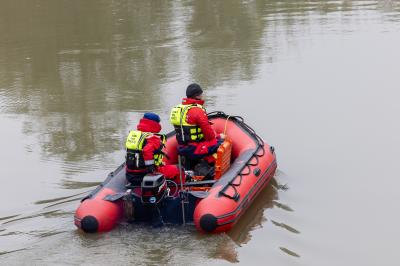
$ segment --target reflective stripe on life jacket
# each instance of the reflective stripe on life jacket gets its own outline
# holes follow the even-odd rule
[[[186,120],[188,111],[194,107],[198,107],[205,111],[205,110],[201,105],[197,104],[193,104],[187,105],[180,104],[172,108],[170,116],[170,123],[174,126],[176,133],[176,137],[179,144],[186,144],[190,142],[200,142],[204,140],[204,135],[202,132],[201,128],[194,124],[189,124]]]
[[[153,134],[159,136],[161,140],[161,144],[159,148],[156,151],[155,149],[153,157],[154,159],[154,163],[157,167],[158,166],[162,165],[163,158],[165,154],[162,151],[165,146],[166,140],[166,136],[161,134]]]

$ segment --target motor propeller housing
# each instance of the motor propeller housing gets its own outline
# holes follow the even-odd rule
[[[142,198],[142,202],[146,204],[156,204],[160,202],[165,196],[167,192],[167,185],[165,177],[161,174],[149,174],[145,176],[144,175],[141,186]]]

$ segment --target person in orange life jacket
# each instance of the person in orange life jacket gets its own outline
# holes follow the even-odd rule
[[[126,143],[126,149],[127,153],[126,158],[126,177],[129,182],[134,185],[140,185],[143,176],[149,173],[155,173],[157,172],[163,174],[167,179],[171,179],[178,183],[179,183],[179,171],[177,165],[163,165],[162,161],[163,155],[162,150],[164,146],[165,136],[158,134],[161,131],[160,118],[157,114],[148,112],[144,114],[138,125],[136,131],[130,131]]]
[[[174,107],[171,112],[170,121],[174,126],[178,143],[178,153],[190,160],[197,160],[204,159],[210,164],[214,164],[216,159],[212,156],[217,150],[222,141],[219,135],[217,135],[213,128],[212,128],[205,109],[203,108],[204,102],[202,98],[203,91],[199,84],[194,83],[187,86],[186,93],[187,98],[183,98],[182,102],[183,103]]]

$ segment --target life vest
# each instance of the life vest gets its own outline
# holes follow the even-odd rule
[[[197,104],[193,104],[187,105],[180,104],[172,108],[170,115],[170,123],[174,126],[176,133],[176,137],[179,144],[186,144],[190,142],[200,142],[204,140],[204,135],[201,128],[194,124],[190,124],[186,122],[187,114],[190,109],[194,107],[198,107],[205,111],[202,105]]]
[[[165,146],[166,138],[164,135],[138,131],[130,131],[125,144],[127,153],[126,156],[126,164],[128,168],[133,170],[137,169],[141,169],[145,168],[145,164],[143,154],[143,148],[146,143],[146,138],[155,135],[159,136],[161,139],[161,144],[159,148],[155,150],[153,156],[155,166],[161,166],[164,154],[162,151],[163,147]]]

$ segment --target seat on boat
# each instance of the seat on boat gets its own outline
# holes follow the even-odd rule
[[[227,137],[219,147],[217,151],[214,155],[216,159],[215,166],[210,166],[206,161],[202,160],[196,164],[193,170],[193,175],[191,179],[194,181],[212,180],[216,180],[220,179],[223,174],[230,168],[231,163],[232,145],[232,141]]]

